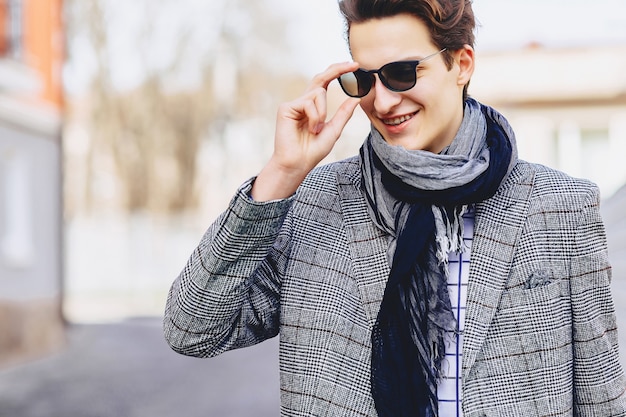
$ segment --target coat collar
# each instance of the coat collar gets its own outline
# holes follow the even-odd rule
[[[484,341],[506,283],[517,245],[527,214],[534,176],[526,163],[518,163],[492,198],[476,205],[476,211],[465,319],[463,349],[463,379],[467,376]],[[361,189],[360,172],[357,159],[356,166],[337,175],[340,202],[344,216],[349,247],[353,260],[355,277],[370,326],[374,325],[390,270],[387,258],[388,236],[370,220]]]

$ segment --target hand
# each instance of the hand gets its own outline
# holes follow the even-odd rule
[[[344,101],[332,118],[327,121],[327,104],[326,99],[328,84],[342,74],[358,69],[358,63],[343,63],[332,65],[323,72],[315,76],[304,94],[296,100],[281,105],[278,111],[273,155],[256,179],[252,191],[252,196],[257,202],[288,197],[293,194],[306,176],[315,166],[329,154],[361,99],[349,98]]]

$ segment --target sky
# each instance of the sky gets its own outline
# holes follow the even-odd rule
[[[473,7],[479,25],[476,32],[476,52],[520,48],[532,42],[536,42],[548,46],[582,46],[621,43],[626,45],[626,0],[510,0],[473,0]],[[149,10],[149,0],[126,2],[119,0],[108,0],[119,7],[113,20],[115,49],[110,58],[120,63],[115,82],[123,88],[134,85],[142,76],[142,61],[146,56],[133,49],[128,39],[138,37],[137,28],[141,19],[153,19],[159,34],[151,44],[149,58],[158,66],[159,56],[173,53],[172,35],[179,24],[193,28],[199,46],[209,46],[216,40],[216,30],[227,0],[190,0],[166,2],[161,10]],[[343,23],[338,13],[336,0],[262,0],[278,14],[283,14],[288,20],[288,35],[292,48],[290,55],[297,68],[310,77],[325,69],[329,64],[349,59],[343,35]],[[93,56],[84,40],[78,38],[70,41],[73,59],[67,66],[65,72],[66,84],[70,93],[79,91],[86,86],[94,63]],[[193,56],[187,56],[189,77],[193,77],[193,69],[200,67],[200,63],[193,61]]]

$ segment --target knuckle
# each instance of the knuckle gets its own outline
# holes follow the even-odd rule
[[[320,72],[322,73],[317,73],[312,79],[312,83],[315,85],[319,85],[324,83],[325,82],[327,77],[326,76],[325,72]]]

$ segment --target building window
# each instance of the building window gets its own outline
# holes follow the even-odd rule
[[[16,59],[21,59],[23,47],[22,43],[23,35],[23,0],[0,0],[0,55]]]

